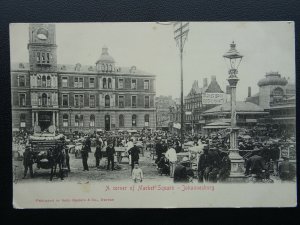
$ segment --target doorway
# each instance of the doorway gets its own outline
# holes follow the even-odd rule
[[[39,112],[38,115],[39,113],[38,117],[39,121],[39,125],[41,129],[41,131],[47,130],[51,124],[52,122],[52,112]]]
[[[108,131],[110,130],[110,115],[105,115],[105,130]]]

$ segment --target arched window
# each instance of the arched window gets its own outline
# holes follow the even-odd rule
[[[137,126],[137,117],[134,113],[134,115],[132,115],[132,126],[135,127]]]
[[[80,115],[79,126],[82,127],[83,127],[84,122],[83,119],[83,115]]]
[[[37,86],[40,87],[41,87],[41,76],[37,76]]]
[[[111,78],[108,78],[108,88],[111,89],[112,87],[112,82]]]
[[[278,87],[274,89],[272,93],[273,97],[273,101],[276,102],[280,102],[283,98],[284,93],[282,88]]]
[[[47,87],[51,87],[51,77],[49,76],[47,76]]]
[[[42,87],[46,87],[46,76],[43,76],[42,79]]]
[[[105,70],[105,65],[103,64],[101,64],[101,69],[103,73]]]
[[[77,115],[75,115],[75,127],[78,127],[79,125],[79,116]]]
[[[95,117],[96,116],[92,115],[90,117],[90,127],[95,127]]]
[[[106,89],[107,87],[106,78],[103,78],[103,88]]]
[[[47,94],[43,93],[42,96],[42,106],[47,106],[47,101],[48,97],[47,99]]]
[[[106,95],[105,98],[105,107],[109,108],[110,106],[110,99],[109,95]]]
[[[21,115],[20,113],[20,127],[26,127],[26,115],[22,113]]]
[[[63,127],[67,127],[69,122],[69,119],[67,114],[64,114],[63,117]]]
[[[122,115],[119,115],[119,127],[124,127],[124,115],[120,114]]]
[[[150,115],[146,114],[144,119],[145,121],[145,127],[148,127],[149,125],[149,116]]]

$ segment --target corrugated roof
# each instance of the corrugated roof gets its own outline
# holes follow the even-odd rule
[[[236,101],[236,111],[239,112],[263,112],[264,110],[264,109],[257,105],[253,103],[249,102],[242,102],[238,101],[237,103]],[[230,102],[226,102],[225,104],[219,105],[204,112],[203,114],[206,114],[218,112],[230,112],[231,110],[231,106]]]

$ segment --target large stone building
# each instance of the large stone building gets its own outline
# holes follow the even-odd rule
[[[84,66],[79,63],[72,65],[57,64],[57,52],[55,24],[29,24],[29,41],[28,45],[29,59],[29,63],[19,63],[11,65],[12,106],[13,125],[13,129],[17,130],[21,128],[31,129],[36,126],[42,130],[48,129],[50,125],[54,125],[58,130],[65,132],[76,131],[92,132],[98,129],[112,130],[119,129],[141,129],[147,127],[152,128],[156,128],[155,87],[155,75],[144,72],[138,69],[134,66],[128,67],[117,67],[113,58],[109,55],[107,47],[103,47],[100,57],[94,65]]]

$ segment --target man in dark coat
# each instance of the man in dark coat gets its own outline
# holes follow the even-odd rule
[[[174,172],[174,178],[173,180],[175,183],[178,182],[188,183],[193,176],[193,174],[192,170],[188,168],[189,166],[188,158],[184,156],[183,161],[176,165]]]
[[[23,180],[26,177],[28,169],[30,170],[30,175],[32,179],[34,177],[33,172],[33,166],[32,168],[33,162],[33,156],[31,151],[30,146],[26,146],[25,148],[25,152],[23,154],[23,161],[24,169],[24,173]]]
[[[160,140],[158,140],[158,142],[156,144],[155,148],[157,157],[156,162],[156,163],[160,161],[163,151],[163,147]]]
[[[89,152],[91,152],[91,141],[89,135],[86,139],[86,143],[88,151]]]
[[[219,180],[220,182],[224,182],[229,176],[231,171],[231,161],[229,157],[229,152],[227,151],[228,152],[224,151],[221,151],[221,157],[222,157],[220,165],[219,176]]]
[[[96,167],[99,168],[100,160],[102,157],[101,146],[102,148],[100,140],[97,139],[96,142],[96,149],[94,154],[96,161]]]
[[[295,177],[296,173],[295,167],[294,166],[289,160],[288,156],[283,156],[284,161],[279,164],[279,176],[282,181],[293,181]]]
[[[211,157],[208,152],[208,146],[204,146],[203,151],[199,157],[198,166],[198,180],[199,182],[203,182],[204,174],[210,173],[209,172],[209,171],[211,164]]]
[[[65,142],[63,142],[62,147],[64,151],[65,155],[65,159],[66,165],[68,169],[69,173],[70,171],[71,173],[70,166],[69,160],[70,161],[69,151],[68,147],[67,147]]]
[[[139,159],[139,155],[140,151],[139,147],[137,147],[136,142],[135,140],[134,145],[131,149],[130,148],[128,152],[131,156],[131,166],[133,171],[134,165],[136,163],[138,164]]]
[[[89,171],[88,162],[87,164],[89,152],[89,147],[87,142],[85,142],[81,151],[82,159],[83,167],[83,171]]]
[[[246,169],[245,174],[247,175],[254,174],[258,176],[261,176],[264,171],[265,173],[266,167],[265,162],[262,156],[259,155],[262,153],[258,152],[259,153],[255,154],[248,159],[246,163]]]
[[[108,158],[107,170],[109,170],[110,162],[112,166],[111,165],[112,169],[110,170],[114,170],[114,158],[115,150],[113,146],[113,144],[111,141],[107,147],[106,146],[107,160]]]

